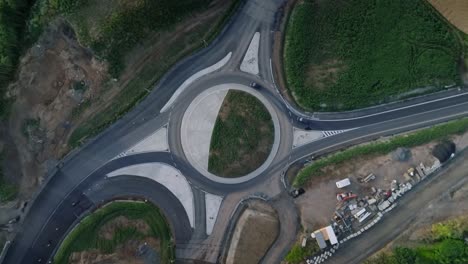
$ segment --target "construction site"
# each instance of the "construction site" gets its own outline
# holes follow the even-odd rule
[[[308,243],[316,243],[321,250],[306,260],[307,263],[322,263],[332,256],[339,248],[340,244],[350,241],[370,229],[397,205],[400,198],[421,182],[428,178],[448,161],[455,156],[457,145],[451,141],[444,141],[437,144],[430,144],[430,154],[426,150],[427,157],[421,158],[419,162],[412,155],[412,150],[400,148],[390,154],[388,158],[404,164],[411,160],[403,172],[395,175],[382,177],[378,172],[369,170],[364,176],[351,175],[345,178],[328,180],[327,185],[334,184],[333,188],[337,198],[327,202],[327,205],[334,204],[328,211],[332,211],[327,221],[316,222],[313,229],[306,229],[302,237],[301,246],[305,248]],[[306,195],[297,200],[301,208],[301,200],[307,199]],[[307,210],[302,206],[301,211]],[[331,198],[329,194],[326,198]]]

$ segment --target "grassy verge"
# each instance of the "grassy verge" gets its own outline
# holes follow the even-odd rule
[[[233,15],[237,8],[243,0],[234,0],[228,11],[218,23],[204,34],[199,32],[194,33],[185,43],[181,43],[174,45],[164,54],[164,58],[160,61],[148,63],[142,71],[126,85],[114,100],[114,104],[103,111],[97,114],[74,130],[68,142],[70,146],[74,148],[78,146],[87,138],[94,136],[98,134],[121,117],[130,110],[142,100],[143,100],[156,83],[177,61],[202,48],[207,44],[207,41],[212,41],[222,29],[229,18]],[[187,46],[185,44],[192,47],[188,51],[182,52]]]
[[[306,1],[299,2],[293,11],[287,27],[284,52],[284,65],[288,87],[299,105],[308,110],[334,111],[355,109],[377,104],[396,99],[434,91],[448,85],[460,82],[457,67],[457,63],[462,54],[464,44],[459,39],[456,32],[436,14],[434,10],[421,0],[372,1],[362,0],[340,1]],[[414,88],[426,88],[415,91]]]
[[[156,207],[148,203],[130,202],[114,202],[98,210],[89,216],[83,219],[77,227],[73,229],[67,237],[63,241],[54,258],[54,263],[68,263],[69,256],[74,252],[78,252],[93,249],[97,249],[103,253],[112,253],[117,246],[131,239],[141,239],[148,236],[159,239],[161,243],[161,250],[160,254],[162,263],[171,263],[175,258],[175,250],[172,241],[172,235],[169,227],[164,217]],[[130,219],[142,219],[149,225],[150,230],[147,234],[143,234],[132,228],[118,228],[111,239],[105,239],[99,236],[99,230],[103,225],[119,216],[124,216]]]
[[[422,245],[413,248],[403,247],[397,247],[390,253],[382,253],[365,261],[364,264],[377,264],[422,263],[434,264],[439,263],[468,263],[468,245],[464,241],[464,236],[468,230],[466,222],[458,223],[458,220],[450,220],[445,222],[434,224],[432,227],[431,238],[423,241]]]
[[[208,168],[210,172],[223,177],[236,177],[245,175],[259,167],[265,161],[269,154],[274,138],[274,129],[270,114],[262,103],[256,98],[246,92],[231,90],[226,96],[220,110],[220,113],[216,121],[211,140],[210,151],[209,164]]]
[[[358,156],[375,155],[379,155],[386,154],[400,147],[407,147],[409,148],[427,143],[431,141],[443,139],[451,135],[458,134],[462,134],[468,131],[468,118],[458,120],[454,121],[416,132],[409,135],[395,137],[385,142],[373,143],[348,149],[332,155],[318,160],[309,166],[306,167],[301,170],[296,177],[293,183],[294,186],[302,186],[312,177],[318,176],[322,173],[322,169],[329,165],[335,164],[334,165],[349,161]]]

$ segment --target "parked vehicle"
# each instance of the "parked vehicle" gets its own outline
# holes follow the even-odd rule
[[[293,189],[290,193],[290,195],[294,198],[296,198],[305,193],[305,190],[303,188],[299,188],[297,189]]]

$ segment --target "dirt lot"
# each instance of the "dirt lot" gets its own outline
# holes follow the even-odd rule
[[[335,184],[338,180],[349,177],[351,181],[351,185],[345,189],[359,195],[365,195],[369,192],[371,187],[379,188],[384,190],[390,188],[391,181],[395,179],[400,182],[406,181],[402,174],[409,168],[418,165],[422,162],[427,166],[432,165],[436,159],[431,154],[432,148],[436,145],[436,141],[428,144],[411,149],[411,157],[406,161],[397,161],[392,157],[392,153],[382,156],[377,156],[366,158],[357,158],[340,166],[330,166],[324,169],[323,177],[317,177],[311,180],[306,187],[306,193],[295,200],[301,213],[301,223],[305,230],[311,231],[329,224],[337,203],[336,194],[344,191],[337,188]],[[452,137],[458,149],[465,149],[468,145],[468,132],[461,136]],[[359,183],[357,178],[366,176],[372,173],[376,175],[376,179],[368,183]]]
[[[19,162],[14,156],[6,157],[5,167],[6,176],[14,179],[21,184],[21,197],[27,197],[42,178],[48,166],[53,165],[55,160],[59,159],[68,151],[67,144],[67,136],[73,127],[72,118],[74,117],[73,110],[85,101],[97,96],[101,93],[103,81],[106,77],[106,65],[96,60],[89,51],[80,46],[76,41],[73,30],[64,20],[58,20],[53,23],[36,45],[28,51],[21,61],[21,65],[17,80],[9,88],[9,96],[17,98],[12,107],[8,129],[17,150]],[[9,175],[9,165],[21,163],[21,171],[17,171],[14,175]],[[75,123],[80,121],[77,115]]]
[[[247,264],[251,263],[254,264],[258,263],[271,245],[275,240],[279,231],[279,222],[276,211],[269,205],[263,202],[252,202],[249,206],[242,214],[238,221],[232,238],[230,243],[229,250],[227,255],[226,264],[231,264],[240,263]]]
[[[428,2],[434,6],[443,16],[455,26],[462,31],[468,34],[468,1],[458,0],[428,0]]]

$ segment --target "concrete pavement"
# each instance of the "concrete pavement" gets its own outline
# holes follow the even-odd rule
[[[214,88],[207,90],[195,98],[186,110],[182,120],[181,133],[181,140],[185,155],[195,168],[201,168],[203,172],[208,170],[209,157],[212,133],[221,107],[229,88],[227,89],[218,89],[218,87],[214,87]]]
[[[144,163],[127,166],[108,173],[106,176],[111,178],[128,175],[147,178],[152,180],[161,184],[172,192],[182,204],[189,218],[191,226],[194,227],[195,220],[194,199],[190,184],[180,171],[166,164],[157,162],[151,163]]]
[[[256,32],[253,37],[240,66],[240,70],[244,72],[250,73],[254,75],[258,75],[259,73],[259,67],[258,54],[259,50],[260,34],[259,32]]]

